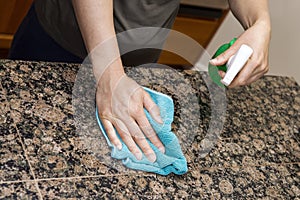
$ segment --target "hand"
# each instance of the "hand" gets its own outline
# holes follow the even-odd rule
[[[163,123],[158,106],[153,101],[148,93],[139,85],[124,74],[121,76],[115,77],[103,76],[99,82],[98,85],[96,97],[96,101],[100,118],[111,142],[115,146],[120,150],[122,145],[116,134],[114,127],[116,128],[121,138],[128,148],[135,156],[138,160],[142,159],[142,154],[141,149],[150,162],[155,162],[156,156],[153,150],[147,142],[146,137],[162,152],[164,153],[165,149],[149,122],[144,112],[144,106],[153,118],[155,120],[159,123]]]
[[[240,86],[247,85],[261,78],[264,74],[268,72],[269,68],[268,63],[268,54],[270,38],[270,26],[262,22],[256,22],[253,26],[246,30],[230,48],[226,51],[214,59],[209,62],[216,66],[225,64],[229,59],[232,55],[236,54],[236,53],[242,44],[246,44],[250,46],[254,51],[252,55],[247,62],[243,68],[228,87],[235,87]],[[223,71],[219,71],[220,76],[224,79],[225,74]]]

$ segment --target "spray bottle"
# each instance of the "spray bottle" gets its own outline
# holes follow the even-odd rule
[[[227,63],[223,65],[219,66],[215,66],[209,63],[209,66],[208,71],[211,78],[219,87],[229,86],[236,76],[246,63],[248,59],[249,59],[253,52],[253,49],[247,45],[243,44],[240,48],[235,55],[231,56]],[[238,39],[234,38],[227,44],[222,45],[216,52],[212,58],[214,58],[218,56],[230,48],[234,43],[234,42]],[[220,70],[226,72],[225,77],[222,79],[218,72]]]

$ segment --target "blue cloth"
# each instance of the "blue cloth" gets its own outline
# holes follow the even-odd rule
[[[119,150],[113,145],[111,143],[98,116],[98,112],[96,110],[96,115],[97,121],[101,130],[104,135],[109,146],[112,149],[111,154],[112,158],[122,160],[123,164],[127,167],[132,169],[139,170],[156,173],[162,175],[167,175],[173,172],[174,173],[180,175],[185,173],[188,171],[186,158],[185,158],[180,146],[178,139],[175,134],[171,130],[171,124],[173,121],[174,111],[174,107],[173,100],[168,96],[158,92],[151,90],[147,88],[144,88],[150,95],[154,102],[158,105],[160,109],[160,113],[164,123],[162,124],[157,123],[146,110],[144,110],[149,121],[155,131],[165,147],[165,155],[161,152],[148,140],[147,140],[153,150],[156,154],[157,160],[153,163],[149,161],[144,154],[142,160],[137,160],[133,154],[129,150],[118,135],[119,138],[122,143],[122,148],[123,149]]]

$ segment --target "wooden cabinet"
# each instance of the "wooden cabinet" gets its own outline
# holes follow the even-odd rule
[[[220,11],[220,16],[211,19],[207,18],[200,17],[186,16],[181,16],[179,15],[176,19],[172,29],[184,34],[190,37],[196,41],[204,48],[206,48],[216,32],[227,14],[229,10]],[[163,64],[174,65],[179,65],[190,66],[191,64],[181,57],[173,53],[167,51],[163,51],[159,60],[159,63]],[[169,37],[166,42],[167,46],[167,43],[178,42],[176,39]],[[210,12],[208,9],[206,12]]]
[[[195,40],[205,48],[206,48],[212,38],[226,15],[229,12],[225,10],[212,10],[208,9],[200,10],[188,7],[183,7],[182,12],[180,11],[178,16],[175,21],[173,29],[187,35]],[[12,42],[13,36],[22,20],[26,14],[33,0],[0,0],[0,58],[6,58],[7,54]],[[159,60],[159,63],[167,64],[172,65],[190,65],[189,63],[179,56],[169,52],[163,51]],[[197,13],[198,16],[187,16],[186,13]],[[172,38],[168,38],[166,42],[176,42]],[[198,13],[205,13],[199,17]]]
[[[0,58],[5,58],[10,47],[13,36],[22,20],[26,14],[33,0],[0,0]]]

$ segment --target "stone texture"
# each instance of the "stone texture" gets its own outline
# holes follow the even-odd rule
[[[189,172],[181,176],[170,175],[166,177],[148,173],[138,172],[124,168],[121,162],[110,159],[110,152],[95,120],[95,83],[90,67],[63,63],[46,63],[0,60],[0,133],[1,137],[0,150],[0,197],[4,199],[38,199],[40,194],[46,199],[65,199],[69,198],[98,199],[295,199],[300,198],[299,178],[300,150],[300,119],[299,115],[300,105],[299,85],[291,78],[267,76],[248,86],[224,91],[210,83],[205,72],[186,71],[152,66],[126,69],[127,74],[140,84],[171,96],[175,105],[175,114],[172,129],[179,139],[188,162]]]

